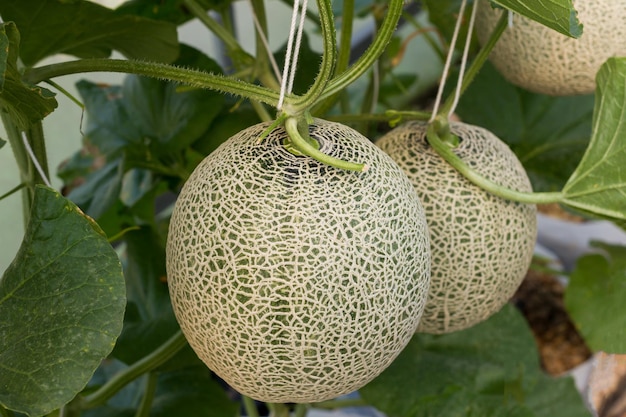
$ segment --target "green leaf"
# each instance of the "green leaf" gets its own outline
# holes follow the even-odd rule
[[[570,281],[566,289],[564,303],[570,315],[586,342],[592,350],[613,353],[626,353],[626,310],[624,303],[626,296],[626,247],[595,242],[593,246],[602,250],[602,254],[592,254],[581,257],[577,262],[576,266],[570,277]]]
[[[0,138],[0,150],[7,142],[7,141]]]
[[[522,316],[512,306],[507,305],[498,313],[486,321],[466,330],[441,336],[417,334],[396,360],[377,378],[360,391],[365,400],[391,417],[470,416],[508,416],[527,417],[548,415],[541,409],[546,402],[552,401],[556,410],[550,417],[590,416],[572,383],[553,382],[541,370],[534,340]]]
[[[131,0],[122,4],[116,9],[116,13],[121,14],[141,16],[152,19],[167,21],[179,25],[195,18],[185,6],[182,0],[159,0],[158,2],[153,0]],[[198,3],[206,10],[226,8],[234,0],[198,0]]]
[[[0,24],[0,107],[9,114],[19,129],[25,130],[31,125],[40,121],[54,110],[57,106],[57,102],[52,92],[46,89],[31,85],[23,82],[17,65],[20,42],[20,35],[14,23],[10,22]]]
[[[97,84],[84,80],[76,84],[87,110],[87,123],[84,133],[91,143],[97,146],[100,152],[108,157],[117,156],[122,149],[135,155],[142,155],[142,160],[158,162],[161,157],[169,160],[174,152],[183,150],[200,137],[208,128],[222,109],[224,97],[217,92],[205,90],[177,91],[178,84],[132,75],[126,77],[122,86],[112,86]],[[183,56],[176,64],[200,68],[214,73],[221,72],[220,67],[212,60],[189,47],[182,47]]]
[[[228,398],[225,391],[212,377],[205,365],[165,373],[159,378],[156,395],[150,415],[156,417],[170,417],[175,415],[201,417],[234,417],[239,415],[239,405]]]
[[[0,403],[9,408],[33,415],[46,414],[68,402],[85,386],[104,357],[110,353],[121,330],[125,304],[124,282],[118,257],[95,222],[86,216],[72,203],[53,190],[38,185],[36,189],[31,217],[22,245],[16,257],[0,280]]]
[[[590,417],[590,412],[584,407],[579,393],[574,382],[573,378],[567,377],[556,378],[546,375],[540,375],[535,386],[527,395],[525,399],[528,408],[532,410],[535,417],[555,417],[559,416],[568,417]]]
[[[594,111],[593,130],[590,143],[580,163],[566,184],[563,190],[565,198],[564,203],[574,208],[597,215],[622,220],[626,219],[626,169],[624,169],[624,161],[626,157],[626,143],[623,139],[626,135],[626,58],[610,58],[600,69],[597,76],[596,102]]]
[[[493,3],[526,17],[536,21],[563,34],[574,38],[578,38],[582,35],[583,27],[579,20],[575,9],[572,0],[491,0]]]
[[[84,183],[80,186],[74,189],[68,194],[68,198],[71,200],[90,216],[96,219],[98,219],[112,207],[118,199],[122,184],[123,175],[121,163],[119,159],[107,164],[102,168],[88,175]]]
[[[117,14],[113,10],[85,0],[64,1],[58,0],[21,0],[0,2],[0,14],[4,21],[14,21],[22,35],[22,45],[20,56],[26,66],[32,66],[44,58],[60,53],[70,54],[82,58],[108,57],[114,49],[129,58],[165,62],[173,62],[178,54],[178,44],[176,26],[166,22],[156,21],[136,16]]]
[[[594,100],[593,95],[565,97],[557,97],[535,94],[515,86],[505,80],[488,61],[462,97],[456,111],[465,122],[486,128],[508,144],[521,161],[529,176],[535,191],[560,191],[576,168],[584,153],[591,135],[591,130]]]

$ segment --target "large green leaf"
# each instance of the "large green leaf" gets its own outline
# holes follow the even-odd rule
[[[20,56],[26,65],[32,66],[44,58],[59,53],[64,53],[84,58],[108,57],[114,49],[129,58],[168,62],[175,60],[178,54],[178,44],[176,26],[166,22],[152,20],[136,16],[117,14],[113,10],[85,0],[66,1],[62,0],[19,0],[19,1],[0,1],[0,15],[4,21],[14,21],[23,36]]]
[[[507,82],[488,61],[462,97],[456,111],[464,122],[484,127],[508,144],[518,157],[526,170],[536,191],[560,191],[582,158],[591,136],[594,101],[593,95],[565,97],[555,97],[531,93]]]
[[[147,193],[154,191],[160,175],[177,178],[188,175],[189,146],[204,136],[223,108],[224,98],[221,94],[207,90],[178,91],[177,84],[131,75],[126,78],[122,86],[96,84],[89,81],[81,81],[76,85],[86,107],[87,121],[84,131],[90,149],[97,148],[97,156],[106,158],[107,164],[99,170],[90,173],[84,178],[79,178],[83,184],[71,191],[69,197],[89,214],[100,221],[105,214],[111,214],[106,224],[113,224],[112,218],[121,216],[112,215],[121,192],[125,196],[124,205],[131,207]],[[195,49],[182,45],[180,59],[175,63],[216,73],[221,71],[220,67],[212,60]],[[84,177],[87,165],[92,157],[81,151],[64,166],[62,174],[65,181],[71,183],[76,180],[75,176]],[[141,208],[148,207],[144,203]]]
[[[565,305],[571,317],[587,343],[592,350],[624,354],[626,350],[626,307],[624,303],[626,299],[626,247],[599,243],[593,245],[602,250],[604,254],[593,254],[584,256],[578,260],[575,268],[570,277],[570,281],[565,293]]]
[[[360,391],[365,400],[391,417],[471,416],[560,417],[590,416],[571,381],[553,380],[545,376],[540,368],[535,342],[522,316],[512,306],[508,305],[490,319],[467,330],[440,336],[417,334],[387,370]]]
[[[79,187],[74,189],[68,194],[68,198],[80,207],[88,215],[96,219],[98,219],[114,205],[118,198],[121,189],[123,174],[121,164],[119,160],[115,160],[107,164],[102,168],[88,175],[84,183]]]
[[[593,123],[593,130],[590,143],[580,163],[566,184],[563,190],[565,198],[564,203],[574,208],[600,216],[624,220],[626,216],[626,145],[626,133],[626,58],[610,58],[599,70],[597,77],[596,100]]]
[[[117,14],[130,14],[160,20],[164,20],[179,25],[196,17],[184,6],[183,0],[128,0],[116,9]],[[226,7],[235,0],[197,0],[200,5],[205,9],[218,9]]]
[[[85,136],[107,157],[118,156],[122,150],[137,155],[141,155],[146,162],[162,157],[170,158],[173,151],[179,151],[186,148],[205,132],[222,109],[224,97],[217,92],[206,90],[178,91],[177,84],[139,76],[131,75],[126,77],[122,86],[101,85],[84,80],[76,84],[87,109],[87,124],[85,128]],[[187,47],[182,49],[188,59],[176,61],[180,65],[187,65],[213,72],[222,71],[215,62],[207,58],[196,57]]]
[[[14,23],[0,23],[0,107],[10,115],[12,119],[21,130],[25,130],[31,125],[41,120],[57,107],[57,102],[52,92],[46,89],[28,84],[23,82],[17,66],[19,53],[20,35]]]
[[[536,21],[557,31],[571,37],[577,38],[581,36],[583,29],[582,25],[578,19],[577,13],[573,6],[572,0],[490,0],[495,4]]]
[[[155,400],[150,415],[156,417],[170,417],[175,415],[201,417],[234,417],[239,415],[239,405],[228,398],[224,389],[211,375],[210,371],[203,365],[197,367],[193,367],[165,373],[159,379]]]
[[[72,203],[53,190],[37,186],[30,221],[20,250],[0,281],[0,403],[9,408],[33,415],[46,414],[68,402],[85,386],[104,357],[110,353],[121,330],[125,303],[124,281],[118,257],[96,223],[85,215]]]

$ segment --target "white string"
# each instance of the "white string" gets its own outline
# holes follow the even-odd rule
[[[513,22],[514,14],[513,12],[509,10],[508,13],[508,27],[511,28],[513,27]]]
[[[302,38],[304,25],[308,3],[308,0],[304,0],[301,6],[300,17],[297,36],[296,38],[295,51],[292,62],[287,90],[287,94],[292,93],[295,76],[297,69],[297,65]]]
[[[268,56],[272,69],[277,80],[281,83],[282,79],[278,65],[271,51],[268,40],[261,26],[252,4],[252,0],[248,0],[252,11],[252,15],[254,24],[257,32],[262,43]]]
[[[468,59],[469,52],[471,41],[471,35],[473,30],[477,8],[478,8],[478,1],[474,1],[473,5],[467,33],[466,41],[461,62],[460,71],[457,81],[457,84],[453,103],[448,114],[448,118],[453,114],[458,104],[461,95],[462,83],[465,72],[466,66]]]
[[[44,172],[33,151],[29,143],[25,132],[22,131],[21,134],[24,145],[34,165],[44,182],[48,187],[52,188],[51,184]]]
[[[290,93],[293,86],[293,78],[295,75],[295,65],[292,66],[292,58],[296,63],[300,47],[303,29],[303,23],[306,12],[306,7],[302,7],[302,15],[300,18],[300,25],[298,25],[298,13],[300,9],[300,0],[294,0],[294,4],[291,23],[289,36],[288,40],[284,66],[281,81],[281,89],[277,109],[280,110],[284,101],[285,95]],[[298,38],[297,39],[294,46],[294,38]],[[291,80],[291,85],[288,84]]]
[[[454,54],[455,47],[459,32],[467,1],[463,0],[461,6],[451,42],[446,60],[443,71],[442,76],[432,114],[431,118],[429,122],[433,122],[437,115],[441,101],[445,84],[451,64],[453,54]]]

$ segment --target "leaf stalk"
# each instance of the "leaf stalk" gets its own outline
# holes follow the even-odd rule
[[[114,376],[96,391],[78,400],[81,409],[88,409],[96,407],[103,404],[117,393],[125,386],[142,375],[155,369],[167,361],[187,345],[187,341],[180,330],[162,345],[151,353]]]

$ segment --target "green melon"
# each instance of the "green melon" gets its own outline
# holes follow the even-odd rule
[[[422,201],[426,216],[431,239],[432,272],[429,299],[417,331],[436,334],[452,332],[470,327],[486,319],[496,312],[508,301],[524,278],[532,258],[536,236],[536,206],[508,201],[492,195],[469,182],[432,149],[426,139],[427,124],[419,122],[411,122],[394,129],[375,143],[396,161],[409,177]],[[527,175],[517,158],[505,144],[487,130],[476,126],[452,122],[450,130],[462,140],[455,150],[456,154],[479,173],[498,184],[520,191],[532,191]]]
[[[168,282],[175,314],[191,346],[209,368],[244,395],[266,402],[313,402],[329,399],[359,389],[386,368],[406,345],[416,329],[426,301],[430,272],[430,256],[428,234],[423,210],[410,181],[391,159],[356,131],[340,124],[317,120],[310,128],[310,135],[319,142],[322,151],[337,158],[367,163],[371,169],[361,173],[334,168],[305,156],[294,156],[281,144],[287,136],[283,128],[276,128],[260,144],[258,138],[269,124],[254,125],[230,138],[198,166],[181,191],[172,215],[167,245]]]
[[[574,0],[573,4],[583,25],[583,35],[578,39],[568,37],[522,16],[514,15],[512,27],[506,29],[490,55],[490,60],[503,76],[512,83],[534,92],[559,96],[592,93],[595,89],[595,76],[600,67],[610,56],[626,56],[626,0]],[[476,32],[480,43],[485,43],[504,10],[492,8],[487,0],[481,0],[478,8],[476,20]]]

